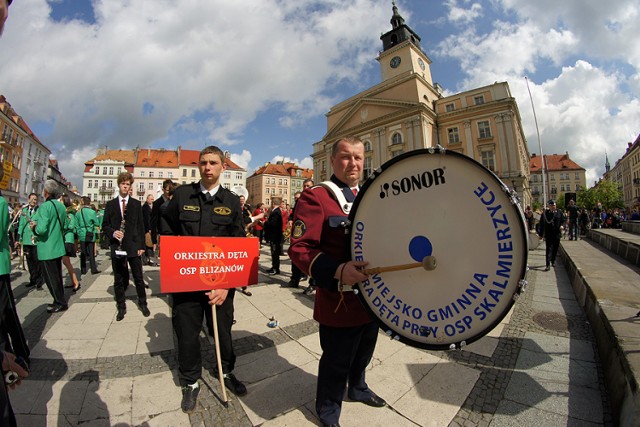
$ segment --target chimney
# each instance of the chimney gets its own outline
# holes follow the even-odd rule
[[[150,148],[148,148],[148,157],[150,157]]]

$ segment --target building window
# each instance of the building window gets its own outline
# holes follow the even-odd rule
[[[148,188],[149,190],[153,190],[153,183],[151,182],[148,183]]]
[[[270,189],[268,188],[265,189],[265,194],[270,194]]]
[[[158,175],[158,178],[163,178],[163,173],[161,170]]]
[[[99,167],[95,167],[95,174],[98,175],[100,174],[100,169]]]
[[[191,176],[192,178],[196,176],[196,174],[195,176],[196,171],[197,170],[193,169],[191,171]]]
[[[107,167],[103,167],[103,175],[107,175]]]
[[[236,172],[236,180],[242,180],[242,173],[240,172]]]
[[[224,178],[226,179],[230,179],[231,175],[229,171],[225,171],[224,174]]]
[[[230,189],[230,183],[225,183],[223,184],[225,189]]]
[[[113,182],[114,181],[110,180],[108,182],[108,188],[113,188]]]
[[[98,180],[96,180],[98,179],[94,180],[94,188],[98,188]]]
[[[90,180],[88,180],[88,188],[92,188],[92,181]]]
[[[142,192],[144,191],[144,183],[140,183],[139,186],[139,191]]]
[[[102,188],[106,188],[106,180],[102,180]]]
[[[151,171],[149,173],[149,178],[154,178],[154,173],[155,172]]]
[[[482,95],[477,95],[479,96],[474,96],[474,105],[480,105],[484,104],[484,96]]]
[[[555,181],[555,174],[551,174],[550,176],[550,180],[553,181]]]
[[[397,132],[393,134],[392,139],[392,145],[395,145],[402,144],[402,137],[400,133]]]
[[[109,167],[109,175],[113,175],[114,168],[113,167]]]
[[[561,192],[565,192],[565,185],[563,184],[561,184]]]
[[[455,144],[460,143],[458,127],[447,128],[448,138],[449,145],[450,144]]]
[[[184,169],[181,171],[183,172],[182,175],[183,177],[187,177],[187,171],[188,170]]]
[[[482,121],[477,124],[478,128],[479,138],[489,138],[493,135],[491,135],[490,125],[489,121]]]
[[[495,172],[495,166],[494,155],[493,151],[482,151],[481,154],[481,163],[487,168],[494,172]]]
[[[145,177],[145,171],[140,171],[140,175],[141,179],[143,177]]]
[[[454,103],[448,103],[450,104],[446,104],[445,107],[446,112],[451,112],[455,110],[455,106]]]
[[[372,169],[372,161],[371,157],[366,157],[364,158],[363,175],[363,179],[365,180],[371,175]]]
[[[533,175],[533,182],[537,182],[538,181],[538,177],[537,175]]]
[[[371,142],[367,140],[367,141],[364,142],[364,150],[365,152],[369,152],[372,151]]]
[[[282,185],[282,179],[280,179],[282,178],[278,179],[278,185]]]
[[[168,172],[168,178],[171,179],[173,178],[173,172]]]
[[[578,180],[580,179],[579,173],[577,171],[575,174],[575,179]]]

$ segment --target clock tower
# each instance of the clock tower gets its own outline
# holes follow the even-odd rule
[[[391,19],[392,29],[380,37],[383,44],[383,50],[379,55],[377,59],[381,67],[382,80],[384,81],[409,71],[418,74],[432,86],[432,80],[430,66],[431,61],[428,57],[422,50],[420,46],[420,37],[405,23],[404,19],[399,13],[394,0],[393,5],[393,15]]]

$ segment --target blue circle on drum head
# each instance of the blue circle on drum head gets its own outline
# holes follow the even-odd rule
[[[424,236],[416,236],[411,239],[409,246],[409,251],[412,258],[417,262],[422,262],[425,257],[432,255],[432,245],[428,238]]]

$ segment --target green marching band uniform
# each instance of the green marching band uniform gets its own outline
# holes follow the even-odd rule
[[[35,228],[35,233],[37,237],[38,260],[44,261],[59,258],[65,255],[63,236],[63,231],[60,225],[64,224],[66,217],[66,208],[58,200],[51,200],[42,204],[38,210],[34,215],[33,219],[37,224]],[[39,221],[40,217],[46,218],[53,217],[52,209],[60,220],[47,223],[47,221]]]

